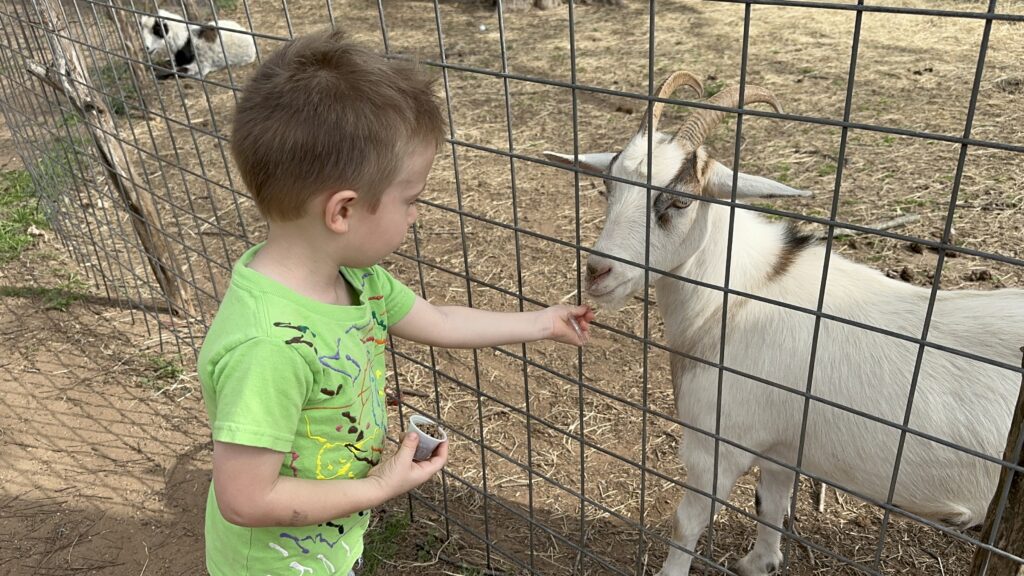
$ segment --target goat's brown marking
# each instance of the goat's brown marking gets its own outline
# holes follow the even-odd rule
[[[692,187],[692,189],[700,189],[697,173],[698,167],[698,160],[696,150],[682,162],[676,172],[670,180],[666,188],[673,189],[678,189],[680,185],[686,184]]]
[[[665,187],[670,190],[700,190],[700,184],[697,175],[697,155],[695,152],[682,162],[674,175]],[[666,211],[669,205],[678,200],[689,206],[693,199],[683,196],[678,196],[669,192],[660,192],[651,206],[659,224],[663,228],[668,226],[670,219],[669,215]]]
[[[620,149],[612,158],[607,167],[605,171],[606,174],[611,174],[614,165],[619,159],[622,153]],[[610,195],[610,181],[606,179],[603,182],[605,189],[605,196]]]
[[[216,27],[209,25],[203,25],[200,29],[198,36],[201,40],[212,43],[216,41],[219,35],[219,31]]]
[[[614,155],[610,161],[606,170],[606,174],[611,174],[614,164],[619,160],[622,153],[622,149]]]
[[[815,236],[801,233],[794,225],[790,224],[785,228],[783,246],[767,278],[767,282],[771,282],[784,275],[793,264],[800,253],[816,243]]]

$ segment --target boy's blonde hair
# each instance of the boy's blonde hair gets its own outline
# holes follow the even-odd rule
[[[293,39],[264,60],[248,81],[236,109],[230,149],[244,181],[263,216],[283,222],[302,217],[310,200],[326,191],[354,189],[373,212],[378,207],[383,191],[396,179],[406,157],[420,144],[439,145],[444,135],[444,119],[433,92],[433,83],[416,64],[387,59],[348,40],[339,31],[319,33]]]

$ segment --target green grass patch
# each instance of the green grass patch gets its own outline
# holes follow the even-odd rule
[[[395,511],[384,516],[383,521],[376,526],[372,526],[366,534],[363,557],[364,561],[363,568],[360,572],[361,576],[373,576],[379,574],[385,574],[387,570],[385,560],[393,559],[398,553],[398,541],[409,527],[409,520],[408,515],[400,511]]]
[[[40,229],[48,228],[48,224],[41,210],[30,175],[24,169],[0,173],[0,264],[5,264],[17,258],[22,252],[33,244],[35,239],[28,232],[33,226]]]
[[[67,311],[72,304],[86,297],[85,284],[74,275],[69,275],[67,280],[55,287],[27,286],[0,286],[0,297],[24,298],[41,300],[44,308],[50,310]]]
[[[817,174],[822,177],[833,175],[836,173],[837,168],[836,164],[829,162],[820,165],[817,171]]]
[[[782,162],[774,166],[775,174],[775,180],[781,183],[786,184],[790,183],[791,179],[790,174],[791,167],[789,163]]]
[[[133,79],[129,63],[122,61],[107,64],[91,71],[91,78],[102,93],[108,108],[112,113],[121,116],[126,115],[131,108],[141,108],[141,103],[138,91]]]
[[[236,9],[237,5],[237,0],[214,0],[214,4],[218,12],[223,11],[232,11]]]
[[[82,124],[82,120],[77,114],[69,113],[63,116],[53,135],[52,139],[47,143],[36,161],[34,173],[36,177],[36,196],[47,200],[52,204],[56,204],[64,193],[75,186],[75,181],[85,179],[84,174],[95,164],[95,160],[89,153],[92,143]]]
[[[725,82],[720,80],[716,80],[707,83],[704,85],[705,91],[705,98],[709,98],[720,92],[725,86]]]
[[[183,375],[185,371],[183,367],[177,360],[169,359],[159,355],[148,355],[143,357],[144,364],[143,369],[144,371],[139,380],[140,384],[144,387],[156,390],[160,390],[175,382]]]
[[[901,202],[902,207],[906,208],[909,207],[928,207],[931,203],[931,201],[925,198],[904,198]]]

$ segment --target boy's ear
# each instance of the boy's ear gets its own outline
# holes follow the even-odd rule
[[[325,224],[330,231],[340,234],[347,232],[351,224],[351,218],[353,211],[353,207],[358,195],[354,190],[340,190],[328,193],[324,204],[323,215]]]

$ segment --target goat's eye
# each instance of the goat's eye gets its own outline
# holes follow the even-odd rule
[[[608,197],[610,193],[610,183],[606,179],[603,183],[603,187],[597,189],[599,194],[603,197]]]
[[[692,199],[667,192],[661,192],[655,199],[653,205],[653,210],[656,214],[660,214],[670,209],[684,209],[690,206]]]
[[[662,192],[655,198],[652,208],[655,217],[660,225],[665,226],[670,222],[672,210],[685,209],[693,202],[689,198],[666,192]]]

